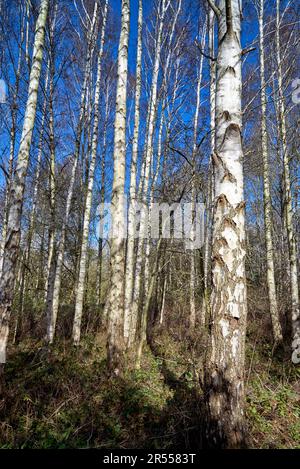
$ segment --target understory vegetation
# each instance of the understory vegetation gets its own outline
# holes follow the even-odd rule
[[[61,336],[52,347],[45,348],[43,341],[23,338],[20,343],[10,346],[5,378],[6,398],[0,397],[0,448],[139,448],[156,449],[183,448],[190,449],[202,446],[203,397],[201,386],[202,379],[201,372],[205,351],[203,347],[204,338],[199,331],[189,335],[183,325],[178,329],[172,320],[174,312],[169,312],[169,327],[155,330],[152,339],[152,346],[145,349],[139,370],[131,366],[130,356],[123,376],[110,378],[106,365],[106,337],[103,332],[91,331],[83,337],[80,347],[75,349],[68,337]],[[252,448],[300,448],[300,369],[291,364],[289,353],[283,349],[273,352],[268,339],[269,320],[265,314],[249,311],[256,316],[256,325],[249,329],[246,352],[246,406],[248,446]]]

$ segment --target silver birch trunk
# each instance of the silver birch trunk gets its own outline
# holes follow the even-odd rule
[[[101,172],[101,183],[100,200],[100,204],[103,204],[105,200],[105,181],[106,161],[107,139],[107,130],[110,110],[109,105],[109,84],[107,84],[106,93],[105,118],[103,133],[102,151]],[[98,307],[102,304],[102,277],[103,237],[104,232],[103,227],[102,218],[100,220],[99,238],[98,245],[98,254],[97,277],[96,283],[97,303]],[[103,217],[102,209],[98,216]]]
[[[22,133],[15,173],[11,188],[9,214],[8,213],[7,233],[4,250],[3,265],[0,282],[0,363],[4,363],[6,356],[6,350],[9,331],[9,323],[13,294],[13,287],[15,280],[15,272],[19,251],[21,228],[21,221],[25,182],[29,160],[29,156],[36,113],[39,83],[42,63],[46,21],[48,12],[49,0],[42,0],[36,26],[32,64],[29,82],[29,88]]]
[[[300,309],[297,260],[297,249],[296,240],[293,223],[293,214],[290,171],[289,162],[289,155],[287,142],[286,121],[286,116],[285,103],[283,89],[282,66],[280,46],[280,1],[276,0],[276,47],[277,69],[279,104],[279,126],[282,143],[283,161],[284,194],[285,198],[285,218],[289,251],[290,274],[292,309],[291,313],[292,333],[292,351],[297,355],[300,342]]]
[[[106,0],[105,4],[100,45],[98,57],[97,74],[94,102],[94,116],[92,140],[91,155],[90,166],[88,176],[88,184],[85,202],[83,228],[79,272],[75,305],[75,313],[73,325],[73,341],[75,345],[79,345],[80,338],[82,315],[83,308],[84,290],[86,273],[88,240],[93,191],[98,141],[99,125],[99,105],[100,97],[101,75],[101,69],[104,46],[107,14],[108,4],[108,0]]]
[[[204,279],[204,287],[201,320],[201,326],[207,324],[210,314],[210,289],[211,255],[212,229],[213,210],[214,190],[214,180],[212,160],[212,156],[215,150],[215,118],[216,68],[216,63],[214,59],[215,55],[215,40],[214,36],[215,28],[215,17],[214,12],[210,9],[209,16],[209,53],[212,59],[210,61],[210,146],[211,154],[209,164],[208,173],[209,181],[207,199],[206,205],[207,213],[204,248],[203,273]]]
[[[56,198],[55,165],[55,147],[54,124],[54,112],[53,108],[54,92],[55,65],[55,61],[53,44],[55,32],[55,26],[57,13],[58,3],[56,3],[54,9],[54,15],[50,30],[50,54],[49,65],[50,69],[49,92],[49,145],[50,151],[49,174],[49,191],[50,195],[49,199],[50,207],[50,218],[48,234],[48,255],[45,279],[45,302],[47,299],[47,291],[49,280],[49,275],[53,276],[55,271],[53,262],[54,258],[55,240],[56,234],[55,221],[55,202]]]
[[[192,158],[192,186],[191,193],[192,215],[191,238],[191,243],[192,251],[190,257],[191,264],[190,265],[190,308],[189,325],[191,329],[195,329],[196,319],[196,309],[195,296],[196,276],[195,253],[193,246],[195,239],[195,224],[196,222],[195,217],[196,195],[196,162],[197,142],[200,108],[203,61],[204,57],[202,54],[199,63],[199,69],[197,75],[196,107],[194,117],[193,139]],[[201,48],[203,51],[205,47],[206,27],[206,23],[203,30],[201,44]]]
[[[113,155],[114,167],[111,208],[112,229],[111,250],[111,283],[108,302],[106,308],[109,308],[109,313],[105,315],[108,319],[108,337],[107,344],[108,366],[111,371],[116,375],[120,372],[119,368],[121,357],[124,347],[124,342],[123,338],[124,332],[124,283],[125,261],[124,239],[125,233],[125,206],[124,201],[125,179],[126,155],[126,112],[128,65],[128,52],[130,17],[130,0],[122,0],[122,7],[121,30],[118,53],[118,72],[116,102],[116,112],[114,128],[114,153]]]
[[[140,105],[142,77],[142,37],[143,13],[142,0],[139,0],[138,31],[137,56],[136,75],[135,106],[135,114],[134,131],[132,149],[132,156],[130,176],[129,201],[128,220],[127,247],[125,282],[125,298],[124,321],[124,334],[125,342],[129,347],[135,339],[137,317],[133,316],[134,310],[132,306],[134,281],[134,257],[135,235],[135,217],[137,165],[140,117]]]
[[[160,326],[162,326],[164,319],[165,303],[167,287],[167,275],[165,275],[164,283],[163,284],[162,301],[160,310],[159,321]]]
[[[168,80],[170,77],[170,62],[173,50],[173,38],[178,19],[181,9],[182,2],[179,0],[175,14],[173,19],[171,31],[168,39],[168,53],[164,69],[164,74],[162,86],[162,91],[163,95],[161,115],[158,136],[158,141],[157,164],[154,172],[153,149],[151,160],[153,171],[153,177],[150,186],[149,208],[147,224],[148,222],[148,236],[146,237],[145,246],[144,277],[144,288],[145,292],[142,315],[145,317],[141,322],[147,326],[148,308],[150,304],[149,291],[153,292],[149,285],[150,263],[151,237],[151,212],[154,201],[154,192],[161,169],[162,151],[162,137],[165,120],[164,113],[166,105],[167,95],[166,97]],[[171,108],[173,108],[176,97],[178,84],[179,66],[180,62],[179,58],[176,62],[174,85],[171,101]],[[170,117],[166,131],[167,135],[169,134],[171,123],[171,119]],[[146,337],[146,331],[144,327],[144,331],[141,331],[141,336]],[[166,6],[163,15],[164,15],[167,9]],[[150,174],[149,177],[151,179]]]
[[[220,4],[216,94],[216,150],[213,157],[214,165],[215,189],[212,255],[211,339],[205,373],[205,387],[208,416],[207,427],[207,441],[210,446],[232,448],[243,446],[244,441],[244,363],[247,308],[245,262],[245,206],[243,188],[243,154],[241,138],[242,119],[241,102],[242,77],[241,72],[241,46],[240,37],[241,21],[240,0],[222,0]]]
[[[58,310],[61,285],[61,279],[64,256],[67,225],[69,219],[77,169],[79,156],[83,122],[85,111],[85,103],[91,64],[92,59],[95,46],[95,27],[97,16],[98,3],[95,3],[93,18],[90,32],[88,36],[88,42],[83,84],[81,94],[80,103],[79,118],[76,133],[76,138],[72,169],[70,181],[68,189],[65,212],[60,239],[58,243],[57,255],[55,272],[49,278],[47,293],[46,309],[47,323],[47,329],[46,340],[49,344],[53,343],[55,333]]]
[[[148,126],[147,136],[145,145],[145,155],[143,172],[140,183],[141,187],[141,197],[144,207],[147,207],[148,194],[150,179],[150,173],[153,151],[153,139],[155,127],[155,122],[157,106],[157,92],[160,64],[160,60],[164,19],[166,11],[169,5],[166,5],[166,0],[162,0],[161,9],[158,16],[159,23],[158,27],[155,52],[150,100],[148,107],[148,114],[147,118]],[[148,220],[146,210],[141,210],[139,234],[135,273],[135,285],[133,294],[132,311],[133,318],[137,318],[138,314],[141,286],[141,282],[142,266],[144,258],[144,240],[146,236],[148,228]],[[147,278],[144,283],[147,284]]]
[[[16,123],[17,101],[18,97],[21,74],[22,58],[23,52],[22,48],[24,40],[24,29],[25,15],[21,26],[20,45],[16,75],[15,87],[14,90],[12,110],[11,117],[10,142],[9,169],[9,178],[8,183],[6,188],[4,208],[4,218],[2,230],[2,234],[0,246],[0,276],[2,269],[4,248],[7,232],[8,211],[9,205],[10,188],[12,183],[14,162],[15,149],[16,131]]]
[[[273,334],[275,344],[279,344],[282,340],[282,334],[277,303],[275,278],[274,259],[274,254],[272,234],[272,208],[270,188],[269,153],[268,152],[268,141],[266,121],[266,106],[267,108],[266,93],[265,66],[264,43],[264,0],[260,0],[259,13],[258,11],[259,21],[259,36],[260,58],[261,102],[261,136],[262,148],[264,195],[264,210],[265,232],[267,271],[267,277],[268,293]]]

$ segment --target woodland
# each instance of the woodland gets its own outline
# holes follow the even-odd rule
[[[125,449],[300,449],[300,147],[300,5],[298,0],[0,0],[0,449],[120,448]]]

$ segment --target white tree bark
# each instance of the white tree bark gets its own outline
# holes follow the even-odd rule
[[[106,161],[107,139],[107,131],[110,112],[109,99],[109,82],[106,86],[105,111],[105,119],[103,133],[102,151],[101,172],[101,183],[100,200],[100,204],[103,204],[105,200],[105,183]],[[100,306],[102,302],[102,282],[103,244],[103,238],[104,232],[103,228],[102,219],[100,221],[99,237],[98,246],[98,255],[97,276],[96,285],[97,301],[97,305]],[[102,211],[100,211],[99,216],[102,217],[104,215]]]
[[[203,271],[204,281],[204,287],[201,318],[201,324],[204,325],[208,322],[210,314],[210,285],[211,255],[212,231],[213,210],[214,190],[214,181],[212,160],[212,156],[215,151],[215,111],[216,75],[215,46],[215,19],[213,10],[210,10],[209,15],[209,53],[211,58],[210,61],[210,146],[211,154],[209,163],[208,174],[209,180],[206,206],[207,214],[204,247]]]
[[[245,266],[245,224],[243,184],[243,153],[241,139],[242,116],[241,109],[241,90],[242,86],[241,63],[241,45],[240,41],[241,15],[239,0],[222,0],[220,4],[219,27],[219,42],[217,62],[216,103],[216,150],[214,155],[215,201],[212,254],[212,284],[211,307],[212,312],[211,341],[205,375],[206,399],[209,418],[207,424],[207,443],[214,447],[240,447],[244,441],[244,365],[247,304]]]
[[[29,71],[30,69],[30,64],[29,45],[29,37],[30,19],[30,5],[31,7],[29,0],[26,0],[26,32],[25,51],[25,58],[28,68]]]
[[[199,68],[197,72],[197,80],[196,103],[194,118],[193,138],[192,159],[192,187],[191,192],[192,214],[191,241],[192,251],[190,257],[191,264],[190,265],[190,311],[189,324],[191,329],[195,329],[196,319],[196,312],[195,293],[196,279],[195,252],[193,248],[193,244],[195,239],[195,225],[196,221],[195,217],[196,197],[196,162],[197,142],[200,108],[203,61],[204,57],[202,54],[199,63]],[[206,22],[202,33],[201,48],[203,51],[205,47],[206,27]]]
[[[27,259],[31,258],[30,257],[31,245],[35,226],[35,219],[38,200],[38,194],[40,178],[41,166],[42,157],[43,153],[44,137],[44,131],[45,121],[47,106],[47,93],[49,77],[49,62],[48,62],[46,75],[45,80],[45,96],[43,106],[42,115],[41,126],[38,145],[38,150],[35,175],[33,187],[32,203],[30,220],[28,229],[28,233],[27,252],[28,250]]]
[[[142,174],[140,183],[141,187],[141,201],[146,207],[148,199],[148,194],[150,182],[150,174],[153,152],[153,138],[154,134],[157,105],[157,91],[160,66],[160,60],[164,19],[169,3],[167,4],[166,0],[162,0],[161,8],[159,12],[158,19],[159,23],[157,33],[153,71],[150,99],[148,107],[148,113],[147,118],[148,126],[145,147],[144,167],[142,169]],[[135,272],[135,282],[132,305],[132,314],[133,318],[137,318],[138,314],[141,286],[141,278],[142,270],[144,241],[148,227],[148,222],[146,210],[141,210],[138,244]],[[145,279],[145,284],[148,284],[147,279]]]
[[[11,188],[6,240],[5,243],[3,264],[0,282],[0,363],[5,362],[5,358],[9,329],[9,320],[10,316],[15,276],[15,270],[19,251],[20,239],[22,209],[26,176],[27,172],[32,135],[35,121],[39,83],[42,63],[44,42],[46,21],[48,12],[49,0],[42,0],[36,26],[32,64],[29,82],[29,87],[22,133],[15,173]]]
[[[55,273],[49,277],[47,292],[46,310],[47,320],[47,331],[46,340],[49,344],[53,343],[55,332],[58,310],[61,285],[61,279],[64,256],[67,225],[69,219],[76,175],[79,157],[82,129],[85,110],[85,103],[91,64],[92,59],[95,46],[95,26],[97,17],[98,3],[96,2],[95,4],[91,29],[88,36],[87,54],[85,64],[84,78],[81,92],[79,118],[76,133],[76,139],[72,170],[68,191],[65,210],[65,216],[63,222],[60,239],[58,243],[56,266]]]
[[[285,199],[285,208],[286,224],[289,252],[290,274],[292,309],[292,348],[293,352],[298,349],[300,338],[300,312],[299,289],[298,280],[297,251],[296,240],[293,223],[293,214],[290,171],[289,162],[289,155],[287,142],[285,102],[284,98],[283,87],[282,63],[280,45],[280,1],[276,0],[276,47],[277,69],[279,104],[279,125],[282,143],[283,163],[283,171]]]
[[[148,235],[145,242],[144,280],[144,285],[145,295],[143,303],[143,309],[142,313],[146,318],[141,322],[147,325],[148,308],[145,306],[150,304],[151,297],[147,299],[149,295],[150,254],[151,246],[151,241],[150,237],[151,233],[151,212],[154,201],[154,191],[160,174],[162,155],[162,142],[163,130],[165,122],[165,116],[164,116],[167,98],[167,87],[171,72],[170,67],[171,56],[176,53],[176,46],[173,46],[173,39],[182,4],[181,0],[179,0],[177,6],[172,23],[171,31],[168,40],[168,53],[163,72],[164,72],[163,81],[160,94],[163,94],[159,128],[158,137],[158,147],[156,168],[154,169],[153,149],[152,148],[151,164],[153,175],[152,180],[149,182],[150,190],[148,220]],[[171,102],[171,108],[173,109],[177,91],[178,89],[179,73],[180,59],[177,59],[175,65],[175,71],[174,84]],[[169,120],[166,131],[167,136],[169,134],[171,123],[171,116],[169,116]],[[146,336],[146,332],[145,329],[142,335]],[[165,13],[167,10],[167,5],[165,8]],[[149,173],[149,177],[151,180],[151,176]]]
[[[113,236],[111,240],[111,283],[109,297],[106,308],[109,308],[109,313],[105,314],[108,319],[108,339],[107,343],[108,365],[109,369],[115,374],[119,373],[119,366],[124,346],[123,336],[124,332],[124,283],[125,261],[124,239],[125,231],[125,207],[124,200],[125,178],[126,156],[126,110],[128,66],[128,52],[130,17],[130,0],[122,0],[122,9],[121,30],[118,53],[118,71],[116,105],[116,112],[114,130],[114,170],[111,205],[112,205],[111,213]]]
[[[266,121],[266,113],[267,109],[266,92],[265,67],[264,40],[264,0],[260,0],[259,13],[259,35],[260,57],[260,69],[261,91],[261,135],[262,149],[263,171],[264,193],[264,211],[265,233],[267,268],[267,278],[269,302],[274,341],[277,344],[282,341],[282,334],[277,303],[275,278],[274,259],[274,254],[272,234],[272,208],[270,188],[269,156],[268,151],[268,141]]]
[[[98,141],[99,123],[99,108],[101,79],[101,70],[104,46],[107,15],[108,4],[108,0],[106,0],[104,10],[100,47],[98,56],[97,75],[94,102],[94,118],[92,139],[91,156],[88,178],[88,184],[85,202],[83,228],[81,250],[79,269],[79,274],[75,304],[75,313],[73,327],[73,343],[78,346],[80,339],[81,325],[83,306],[84,290],[86,273],[88,240],[91,210],[94,181]]]
[[[50,217],[48,233],[48,255],[45,279],[45,302],[47,299],[47,291],[50,275],[54,276],[54,264],[53,266],[56,232],[55,207],[56,193],[55,170],[56,163],[55,148],[54,121],[54,111],[53,107],[54,93],[55,63],[54,45],[55,33],[55,28],[58,4],[59,3],[55,3],[54,8],[54,15],[51,23],[49,35],[50,45],[49,71],[50,75],[49,86],[49,147],[50,151],[49,172],[49,193]]]
[[[20,44],[15,84],[13,98],[13,102],[11,116],[10,143],[9,167],[8,170],[9,177],[6,189],[5,197],[4,210],[4,217],[2,230],[2,234],[0,245],[0,276],[2,269],[4,248],[7,232],[8,211],[9,203],[10,190],[13,176],[13,172],[15,151],[16,129],[16,123],[17,101],[18,97],[21,74],[22,60],[23,50],[22,50],[24,39],[24,33],[25,13],[21,25],[20,40]]]
[[[124,321],[124,335],[125,341],[129,347],[134,340],[135,336],[137,318],[133,316],[134,310],[132,306],[134,281],[134,257],[135,235],[135,217],[137,165],[140,115],[140,105],[142,77],[142,37],[143,13],[142,0],[139,0],[138,31],[136,77],[135,104],[135,117],[132,150],[132,156],[130,176],[129,201],[128,220],[127,247],[125,282],[125,298]]]

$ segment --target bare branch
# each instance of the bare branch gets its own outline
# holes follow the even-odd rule
[[[207,0],[209,5],[212,9],[217,17],[218,18],[220,18],[221,14],[221,10],[216,6],[213,0]]]

